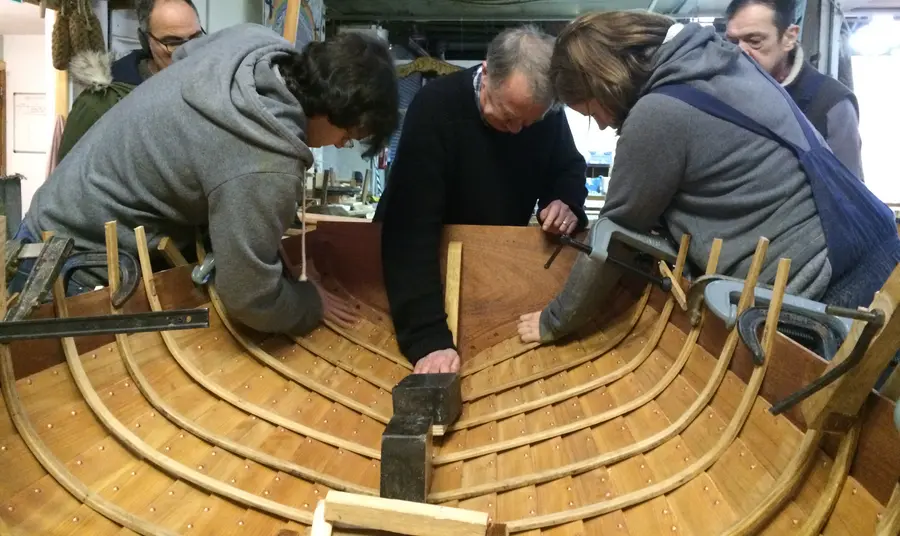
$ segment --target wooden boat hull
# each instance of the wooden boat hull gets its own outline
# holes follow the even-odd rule
[[[449,227],[446,240],[462,241],[464,247],[459,322],[464,407],[460,419],[435,443],[429,502],[485,512],[513,533],[534,535],[773,534],[893,534],[900,511],[900,444],[892,422],[894,403],[872,393],[853,433],[823,438],[807,429],[798,408],[773,417],[767,407],[821,375],[827,363],[780,334],[765,368],[755,367],[743,343],[728,351],[729,331],[714,317],[695,330],[669,294],[627,279],[596,321],[570,340],[537,348],[520,344],[514,335],[517,315],[541,308],[562,286],[576,254],[565,251],[548,271],[542,267],[552,249],[538,229]],[[331,489],[378,496],[381,434],[392,413],[390,389],[411,370],[394,341],[381,279],[377,225],[325,223],[309,235],[309,251],[319,271],[357,297],[363,319],[352,331],[323,326],[304,337],[266,336],[232,324],[211,291],[194,287],[186,265],[153,275],[124,308],[128,311],[209,306],[211,327],[201,330],[12,343],[3,361],[4,399],[0,422],[0,534],[306,534],[316,505]],[[108,293],[100,291],[66,300],[69,317],[109,312]],[[298,262],[298,236],[284,241],[289,258]],[[48,305],[37,316],[54,315]]]

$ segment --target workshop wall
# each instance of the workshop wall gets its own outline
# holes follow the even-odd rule
[[[44,35],[4,35],[2,39],[2,57],[6,64],[7,76],[6,108],[8,112],[6,123],[6,139],[7,173],[21,173],[27,180],[22,183],[22,199],[23,213],[30,204],[33,194],[46,178],[49,149],[52,141],[54,110],[53,78],[56,74],[50,67],[49,52]],[[34,111],[40,112],[40,108],[33,108],[27,112],[15,113],[16,93],[44,94],[44,118],[33,116]],[[22,123],[19,127],[28,129],[25,133],[20,132],[19,140],[29,139],[29,143],[22,147],[17,145],[16,120],[17,115]]]

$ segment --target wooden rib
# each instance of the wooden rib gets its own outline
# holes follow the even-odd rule
[[[660,261],[658,266],[663,277],[668,277],[671,282],[671,293],[678,303],[682,310],[686,310],[687,309],[685,293],[680,284],[680,277],[675,275],[669,268],[665,261]]]
[[[330,329],[342,337],[357,345],[366,349],[375,354],[379,355],[400,366],[412,372],[413,367],[407,359],[400,355],[388,351],[377,346],[371,344],[359,337],[353,332],[344,329],[327,319],[323,319],[323,324]],[[294,337],[295,342],[299,342],[300,337]]]
[[[519,342],[519,336],[512,337],[518,346],[504,354],[497,355],[469,367],[461,370],[461,377],[469,376],[503,362],[520,356],[543,345],[537,342],[525,344]],[[626,337],[637,322],[643,312],[643,307],[641,310],[637,311],[627,331],[621,334],[616,333],[608,339],[606,343],[595,351],[592,355],[596,357],[606,353],[613,348]],[[645,287],[643,296],[649,297],[653,287],[649,284]],[[612,326],[609,330],[614,330],[618,326]]]
[[[646,344],[637,355],[621,367],[600,377],[555,394],[491,413],[458,421],[451,426],[450,430],[460,430],[525,413],[564,401],[570,398],[590,392],[622,378],[634,371],[645,362],[656,348],[667,326],[674,307],[673,303],[669,301],[665,305]],[[602,352],[591,352],[600,358],[607,350]],[[618,346],[620,341],[615,341]]]
[[[518,378],[506,383],[492,386],[480,392],[463,394],[463,402],[469,402],[545,378],[577,367],[597,357],[593,352],[585,355],[536,372],[529,375]],[[616,335],[619,339],[613,346],[626,336],[636,324],[648,302],[652,288],[648,285],[644,293],[639,300],[633,307],[633,312],[627,320],[612,327],[611,331],[623,326],[627,326],[620,335]]]
[[[875,536],[895,536],[900,533],[900,484],[896,484],[890,500],[880,521],[877,526]]]
[[[169,237],[163,237],[160,241],[157,248],[166,258],[171,265],[176,267],[178,266],[187,265],[188,263],[182,254]]]
[[[305,337],[291,335],[290,339],[310,353],[315,355],[334,366],[342,369],[361,380],[368,382],[380,389],[390,392],[394,388],[394,383],[378,376],[359,369],[350,364],[345,360],[337,358],[317,350],[307,341]],[[339,337],[344,337],[340,332],[336,332]],[[355,343],[357,341],[350,341]]]
[[[776,515],[780,512],[785,505],[796,493],[801,485],[805,481],[818,453],[818,447],[823,434],[819,431],[808,430],[805,434],[799,447],[789,463],[782,472],[765,498],[760,501],[749,514],[732,526],[725,532],[726,536],[740,536],[757,534]]]
[[[238,343],[249,354],[258,360],[264,365],[274,370],[287,379],[293,381],[322,396],[372,418],[377,421],[386,424],[390,418],[374,410],[371,406],[349,397],[316,381],[286,365],[264,350],[257,344],[239,331],[230,319],[213,282],[211,280],[207,287],[209,298],[214,310],[227,330]]]
[[[7,344],[0,344],[0,384],[7,411],[16,430],[30,452],[40,464],[64,489],[81,502],[109,520],[143,536],[175,536],[175,533],[140,518],[109,501],[93,491],[75,477],[44,443],[32,425],[18,394],[11,353]],[[0,319],[6,315],[6,280],[5,271],[0,271]],[[5,255],[5,217],[0,215],[0,259]]]
[[[174,478],[184,480],[210,493],[224,497],[242,505],[260,510],[278,517],[309,525],[312,521],[312,514],[255,495],[236,487],[224,483],[200,472],[187,467],[162,454],[132,432],[115,417],[102,401],[92,385],[83,367],[73,337],[63,337],[61,343],[71,374],[80,393],[100,423],[126,448],[140,458],[147,461],[160,470]],[[68,314],[63,283],[58,278],[54,285],[54,300],[59,318],[67,318]],[[108,259],[115,255],[115,260],[109,260],[110,266],[118,266],[117,247],[108,251]],[[113,268],[110,272],[110,291],[113,292],[117,285],[116,281],[113,277],[117,270]],[[110,232],[115,233],[114,226],[107,225],[107,243],[111,243]]]
[[[456,345],[458,340],[458,330],[459,310],[461,275],[462,251],[462,243],[458,241],[452,241],[448,246],[447,254],[446,269],[445,298],[445,309],[447,316],[447,323],[452,336],[453,344]]]
[[[171,332],[164,331],[160,333],[174,359],[195,382],[214,395],[243,411],[273,424],[327,444],[353,452],[372,459],[380,459],[380,452],[374,449],[357,444],[296,422],[256,404],[251,403],[245,400],[211,380],[189,359],[182,355],[180,348]],[[152,268],[142,262],[141,271],[145,292],[152,311],[163,311],[162,307],[158,297],[152,275]],[[146,242],[144,230],[142,226],[135,229],[136,236],[143,235],[142,239]]]
[[[732,419],[712,449],[684,470],[654,485],[605,501],[566,511],[508,522],[509,533],[515,533],[556,526],[597,516],[634,505],[654,498],[680,487],[708,469],[727,449],[735,439],[749,416],[767,369],[776,331],[778,315],[783,297],[790,262],[783,258],[779,265],[764,334],[763,346],[767,358],[761,366],[755,368],[739,405]],[[738,314],[742,313],[752,302],[757,279],[767,250],[768,239],[760,238],[738,307]],[[734,328],[727,338],[719,366],[725,361],[729,361],[737,342],[738,332]]]
[[[454,490],[434,493],[429,495],[429,500],[435,502],[445,502],[453,500],[460,500],[492,493],[497,493],[530,485],[540,484],[568,476],[575,476],[646,451],[659,445],[683,431],[710,400],[724,376],[727,369],[727,363],[722,367],[723,362],[730,361],[731,353],[727,360],[720,357],[719,365],[711,378],[710,384],[680,419],[655,435],[626,447],[591,458],[531,475],[520,475],[505,480]],[[671,383],[683,367],[694,348],[705,318],[704,311],[699,322],[690,332],[675,364],[657,385],[663,385],[663,389]],[[721,251],[721,239],[716,239],[713,244],[705,273],[712,274],[716,271]],[[446,463],[443,459],[450,459],[458,453],[433,459],[433,464]],[[659,394],[654,388],[653,395],[642,401],[641,406]],[[673,306],[670,298],[666,306]],[[565,434],[559,431],[554,436]],[[714,387],[710,388],[715,378]],[[630,407],[631,403],[624,404]]]
[[[592,391],[624,377],[635,370],[646,361],[656,348],[668,324],[674,305],[672,296],[666,302],[648,341],[636,356],[623,366],[610,373],[562,392],[489,414],[458,421],[451,426],[449,430],[457,430],[472,427],[489,422],[506,418],[538,409]],[[682,240],[675,266],[675,272],[680,279],[683,272],[690,241],[690,235],[684,234]],[[717,239],[711,252],[707,269],[707,274],[714,273],[717,265],[721,246],[721,240]],[[598,356],[605,354],[608,350],[591,352]],[[614,345],[619,345],[620,339]],[[628,335],[622,335],[623,339]],[[715,244],[719,246],[718,251]]]
[[[829,475],[828,481],[814,509],[810,514],[798,534],[802,536],[818,536],[824,528],[836,505],[847,478],[857,446],[861,430],[861,423],[858,419],[849,432],[843,437]]]
[[[315,471],[242,444],[227,437],[212,432],[185,417],[173,408],[158,394],[144,375],[135,359],[127,335],[117,335],[116,340],[119,352],[127,370],[138,388],[150,405],[176,425],[209,443],[239,456],[256,462],[264,466],[316,483],[320,483],[331,488],[345,490],[368,495],[378,495],[376,490],[341,480],[326,474]],[[149,253],[145,233],[136,231],[136,244],[141,265],[150,266]],[[119,282],[110,276],[110,289],[118,287]],[[113,315],[121,312],[111,304]],[[108,252],[113,251],[108,246]],[[109,263],[115,262],[110,258]]]
[[[433,465],[441,465],[478,457],[488,454],[504,451],[573,433],[586,428],[596,426],[638,409],[653,400],[669,386],[679,374],[693,351],[699,333],[699,329],[692,329],[683,346],[675,362],[655,385],[644,394],[607,411],[560,426],[546,429],[526,435],[521,435],[505,441],[494,442],[474,448],[434,457],[432,461]]]

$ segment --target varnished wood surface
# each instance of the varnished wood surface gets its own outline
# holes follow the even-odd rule
[[[765,368],[752,368],[743,345],[727,334],[715,317],[693,331],[673,298],[656,289],[646,293],[623,290],[613,317],[593,322],[575,337],[556,345],[528,347],[507,336],[471,355],[463,364],[464,413],[444,437],[436,441],[431,502],[486,512],[493,521],[508,522],[513,533],[533,536],[727,534],[768,502],[760,534],[861,535],[894,526],[894,511],[887,505],[898,481],[891,464],[900,456],[894,428],[874,426],[882,400],[873,396],[854,451],[855,437],[835,437],[836,451],[806,435],[802,423],[768,413],[769,405],[810,380],[795,372],[806,365],[812,375],[825,364],[777,334]],[[181,303],[210,308],[210,329],[131,335],[53,353],[40,371],[19,378],[4,374],[4,400],[0,413],[0,516],[11,534],[250,534],[269,535],[306,534],[316,504],[331,488],[370,496],[378,493],[380,435],[391,412],[390,388],[406,374],[390,326],[368,318],[347,332],[324,326],[303,337],[266,336],[227,322],[221,304],[192,289],[187,268],[158,273],[146,282],[163,299],[155,308]],[[57,460],[89,494],[87,503],[64,488],[58,474],[48,473],[47,460]],[[110,310],[102,292],[66,301],[72,315],[78,300],[93,304],[92,315]],[[22,424],[27,421],[34,433],[25,445]],[[464,264],[461,288],[471,279]]]

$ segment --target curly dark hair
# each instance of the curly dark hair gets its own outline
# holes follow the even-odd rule
[[[335,126],[357,131],[368,147],[363,157],[372,157],[382,150],[399,124],[399,100],[397,76],[392,57],[384,41],[361,33],[347,32],[328,38],[322,42],[310,42],[299,55],[288,56],[277,61],[288,88],[300,103],[307,117],[324,116]]]

